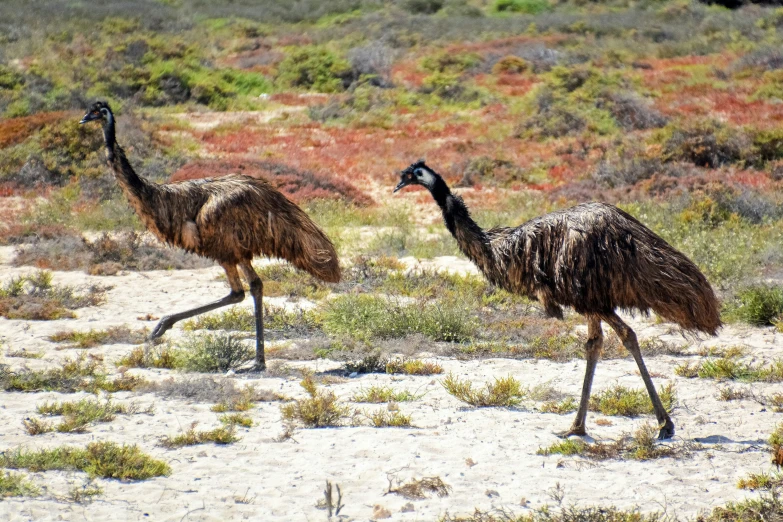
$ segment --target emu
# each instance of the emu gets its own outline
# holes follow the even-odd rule
[[[499,227],[484,231],[474,222],[463,200],[452,193],[442,177],[420,160],[401,172],[401,180],[393,192],[414,184],[426,187],[442,210],[445,225],[456,240],[460,249],[480,270],[491,283],[510,292],[524,295],[541,302],[547,315],[562,319],[562,306],[568,306],[587,318],[586,370],[579,408],[571,428],[561,436],[586,435],[586,418],[594,372],[601,353],[603,342],[602,321],[612,327],[635,360],[653,405],[659,426],[658,439],[668,439],[674,436],[674,424],[663,406],[644,363],[635,333],[616,313],[615,309],[638,310],[646,314],[651,310],[666,320],[676,323],[685,330],[699,331],[714,335],[721,325],[718,302],[709,283],[693,262],[627,213],[611,205],[600,203],[582,204],[533,219],[515,228]]]
[[[162,317],[150,335],[151,340],[160,337],[178,321],[225,306],[241,302],[245,296],[239,270],[244,276],[254,299],[256,328],[256,352],[254,370],[265,370],[263,323],[263,283],[251,263],[255,255],[280,258],[326,282],[338,282],[340,278],[339,262],[333,244],[305,212],[265,181],[241,175],[231,175],[215,179],[204,179],[165,184],[153,183],[136,174],[127,159],[123,150],[115,141],[115,118],[107,103],[98,101],[92,105],[80,122],[102,121],[109,165],[128,200],[147,229],[163,242],[216,261],[225,271],[231,291],[228,295],[214,302]]]

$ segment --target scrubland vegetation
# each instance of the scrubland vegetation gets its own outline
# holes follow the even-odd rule
[[[571,415],[578,398],[506,373],[479,381],[456,374],[444,360],[520,359],[564,366],[582,356],[585,338],[576,315],[561,321],[544,318],[537,303],[492,287],[476,275],[438,271],[427,263],[437,256],[462,256],[424,192],[390,195],[400,169],[423,156],[464,198],[483,227],[516,225],[544,213],[595,199],[619,205],[699,264],[721,298],[725,323],[783,331],[783,10],[760,1],[729,10],[719,2],[664,0],[586,2],[575,0],[417,0],[245,1],[147,0],[87,3],[8,0],[0,5],[0,246],[8,246],[15,275],[0,279],[0,321],[62,321],[103,304],[116,276],[138,271],[201,269],[211,262],[162,245],[146,234],[104,163],[100,131],[76,123],[91,100],[107,99],[118,115],[118,139],[138,173],[156,182],[192,180],[238,173],[265,178],[307,211],[335,242],[343,263],[343,282],[330,286],[281,263],[258,265],[266,297],[288,299],[264,306],[269,377],[302,383],[291,396],[232,380],[253,357],[254,316],[241,305],[182,322],[183,336],[139,347],[149,331],[135,323],[113,327],[64,327],[45,334],[53,349],[79,354],[58,358],[0,339],[9,361],[0,363],[0,388],[7,393],[91,394],[87,397],[32,400],[29,415],[16,424],[30,440],[65,440],[121,422],[115,417],[150,412],[117,397],[119,392],[152,393],[160,399],[208,404],[215,425],[184,424],[154,435],[155,450],[167,455],[194,444],[231,444],[260,429],[254,410],[267,401],[285,428],[277,443],[332,427],[400,428],[416,434],[436,427],[420,425],[418,405],[429,392],[397,384],[396,379],[433,384],[448,402],[471,414],[517,412]],[[783,410],[781,394],[739,387],[783,382],[783,361],[730,348],[695,354],[689,345],[639,338],[646,354],[678,359],[659,392],[667,410],[678,408],[682,382],[715,386],[721,403],[748,401],[775,412]],[[0,467],[37,473],[47,470],[84,471],[91,477],[139,480],[171,474],[169,466],[134,447],[101,440],[82,446],[3,448]],[[707,450],[686,440],[656,445],[654,426],[645,425],[597,443],[571,439],[540,447],[540,459],[590,466],[598,462],[696,458]],[[780,474],[764,469],[740,479],[739,487],[763,492],[698,516],[704,522],[774,519],[782,514]],[[559,504],[519,514],[478,510],[471,516],[446,515],[442,520],[613,521],[671,520],[670,515]],[[653,413],[645,389],[597,381],[589,408],[605,425]],[[438,476],[391,485],[387,493],[415,500],[452,491]],[[39,478],[0,470],[0,497],[41,495]],[[604,359],[631,358],[613,334],[605,329]],[[382,379],[344,394],[330,386],[352,378]],[[292,362],[325,360],[340,368],[315,373]],[[106,284],[59,284],[62,270]],[[769,441],[775,464],[783,463],[779,428]],[[73,498],[91,498],[102,491],[91,486]],[[107,345],[131,345],[105,356]]]

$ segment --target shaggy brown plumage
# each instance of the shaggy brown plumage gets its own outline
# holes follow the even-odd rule
[[[462,252],[477,265],[490,282],[511,292],[528,296],[541,302],[548,315],[562,318],[562,306],[569,306],[588,318],[588,341],[586,345],[588,365],[579,412],[570,433],[583,434],[592,378],[602,344],[601,320],[607,322],[615,331],[636,360],[661,424],[661,439],[673,436],[674,426],[662,405],[642,360],[635,334],[616,314],[617,309],[655,313],[687,330],[695,330],[714,335],[721,325],[718,302],[708,281],[695,264],[629,214],[613,206],[600,203],[588,203],[535,218],[515,228],[500,227],[485,231],[474,222],[462,199],[452,193],[442,178],[422,162],[416,162],[401,173],[402,178],[395,191],[409,184],[418,184],[427,187],[442,210],[445,224],[457,241]]]
[[[126,196],[147,229],[162,241],[216,261],[225,269],[232,292],[221,300],[194,309],[164,317],[153,331],[151,338],[159,337],[179,320],[243,300],[244,294],[238,268],[242,271],[249,284],[256,306],[257,340],[256,368],[264,369],[262,308],[263,284],[251,264],[253,257],[262,256],[285,259],[296,267],[326,282],[338,282],[340,278],[339,262],[333,244],[305,212],[265,181],[241,175],[232,175],[214,179],[204,179],[159,185],[138,176],[129,163],[122,148],[116,143],[114,116],[107,104],[98,101],[90,109],[80,123],[96,120],[102,120],[109,164]]]

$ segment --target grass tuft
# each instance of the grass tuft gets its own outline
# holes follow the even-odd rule
[[[281,413],[284,420],[290,422],[297,422],[309,428],[316,428],[340,426],[349,415],[349,408],[340,404],[336,395],[330,391],[324,391],[317,388],[312,376],[308,375],[300,383],[310,396],[281,406]]]
[[[630,389],[620,385],[606,389],[592,396],[589,405],[590,410],[599,412],[605,415],[612,415],[634,417],[644,414],[654,414],[652,403],[645,389]],[[676,396],[673,384],[669,384],[659,389],[659,396],[666,411],[670,413],[676,402]]]
[[[188,431],[172,437],[163,437],[160,442],[161,446],[171,449],[200,444],[213,443],[223,445],[230,444],[239,440],[236,436],[234,430],[234,425],[232,424],[207,431],[197,431],[194,424]]]
[[[436,362],[429,362],[416,359],[392,359],[387,362],[386,367],[386,373],[391,374],[419,375],[424,376],[443,373],[443,368]]]
[[[355,393],[351,399],[352,402],[369,403],[404,402],[412,401],[422,397],[413,394],[407,390],[397,391],[390,387],[373,386],[366,389],[362,389]]]
[[[85,348],[91,348],[99,345],[120,343],[135,344],[143,342],[147,334],[145,330],[138,330],[134,331],[124,326],[112,327],[105,330],[71,331],[60,331],[48,337],[49,341],[61,343],[64,342],[70,343],[70,347]]]
[[[11,473],[0,471],[0,498],[15,497],[32,497],[40,494],[40,489],[20,474]]]
[[[526,391],[522,389],[520,382],[510,376],[503,378],[496,378],[493,383],[486,383],[483,389],[474,389],[472,383],[466,380],[461,380],[450,373],[441,383],[448,393],[460,400],[476,407],[510,407],[519,405],[526,396]]]
[[[411,427],[411,415],[405,415],[398,411],[388,411],[385,407],[371,412],[365,412],[365,415],[373,427],[379,428],[386,427],[397,427],[404,428]]]
[[[238,367],[254,357],[254,350],[232,335],[226,334],[202,334],[188,337],[180,344],[175,356],[175,367],[189,372],[224,372]]]
[[[253,426],[253,420],[249,416],[239,413],[232,413],[230,414],[226,414],[219,417],[219,421],[227,427],[240,426],[248,428]]]
[[[154,459],[144,453],[135,445],[125,446],[110,442],[93,442],[82,448],[65,446],[35,451],[17,450],[3,453],[0,457],[0,466],[13,469],[29,469],[32,473],[53,470],[76,470],[85,472],[92,477],[110,478],[135,481],[160,476],[168,476],[171,472],[169,465],[162,461]]]

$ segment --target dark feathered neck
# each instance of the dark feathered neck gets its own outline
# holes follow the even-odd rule
[[[441,209],[446,227],[457,241],[461,251],[486,274],[490,271],[494,263],[494,258],[488,238],[483,229],[473,220],[467,207],[461,197],[453,194],[445,182],[440,176],[436,176],[435,184],[430,190],[433,197]]]
[[[117,144],[115,134],[115,120],[112,113],[110,112],[104,123],[103,129],[108,161],[118,181],[128,196],[144,197],[152,185],[144,179],[138,176],[128,161],[122,148]]]

